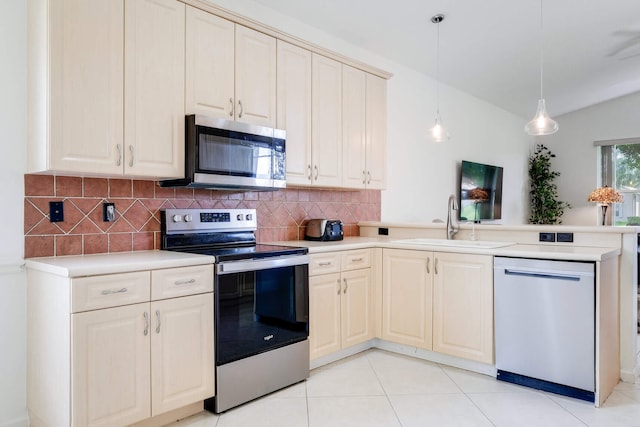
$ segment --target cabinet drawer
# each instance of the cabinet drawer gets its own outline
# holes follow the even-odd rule
[[[188,295],[204,293],[213,291],[213,265],[210,264],[206,265],[175,268],[160,270],[155,270],[151,272],[151,279],[152,283],[151,290],[151,300],[158,300]]]
[[[110,307],[113,307],[149,301],[150,293],[150,273],[146,271],[138,272],[75,278],[71,280],[71,308],[72,312],[79,312]]]
[[[340,253],[322,253],[320,254],[313,254],[310,256],[309,271],[309,275],[312,276],[322,274],[335,273],[340,272]]]
[[[346,271],[359,269],[364,268],[369,268],[371,265],[371,255],[370,249],[365,249],[361,250],[353,250],[342,252],[342,258],[341,263],[342,267],[342,271]]]

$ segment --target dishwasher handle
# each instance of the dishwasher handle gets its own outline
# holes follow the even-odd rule
[[[570,281],[580,281],[581,277],[577,275],[556,273],[554,272],[538,272],[522,270],[518,270],[505,268],[503,273],[506,275],[516,276],[537,278],[550,279]]]

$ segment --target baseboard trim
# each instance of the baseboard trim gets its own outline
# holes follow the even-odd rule
[[[25,412],[22,416],[9,420],[0,421],[0,427],[29,427],[29,418],[27,414],[27,413],[26,409]]]

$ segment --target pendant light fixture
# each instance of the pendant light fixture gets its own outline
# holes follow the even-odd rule
[[[431,17],[431,22],[437,25],[437,68],[436,107],[436,113],[435,124],[430,130],[430,137],[435,142],[442,142],[450,138],[448,131],[443,127],[439,109],[439,88],[440,84],[439,79],[439,68],[440,46],[439,26],[445,17],[443,14],[438,14]]]
[[[558,131],[559,127],[557,122],[552,119],[547,113],[543,93],[543,0],[540,0],[540,96],[536,113],[533,119],[525,125],[525,131],[530,135],[539,136],[552,134]]]

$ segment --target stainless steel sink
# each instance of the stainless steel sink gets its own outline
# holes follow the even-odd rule
[[[434,246],[442,246],[466,248],[473,248],[488,249],[504,247],[514,245],[514,243],[508,242],[484,241],[462,240],[433,239],[431,238],[414,238],[412,239],[393,240],[392,243],[410,244]]]

